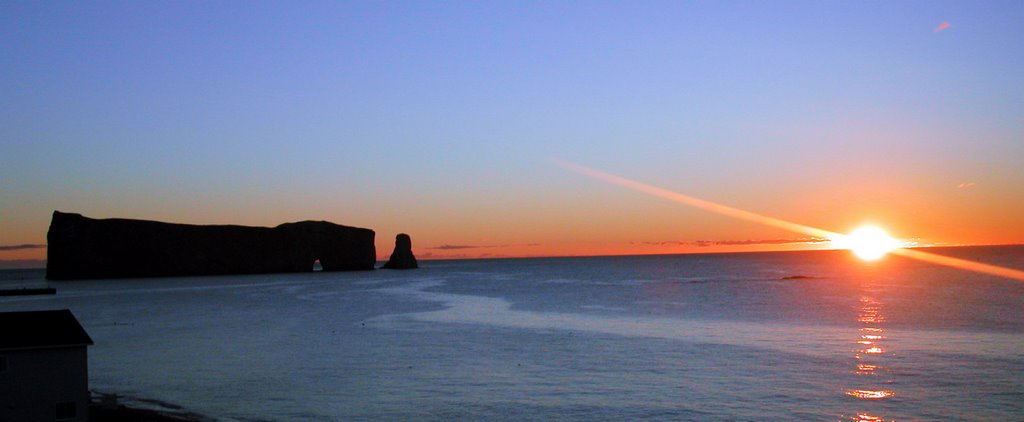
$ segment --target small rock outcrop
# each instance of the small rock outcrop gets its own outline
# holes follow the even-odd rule
[[[396,236],[394,250],[389,259],[382,268],[389,269],[414,269],[419,267],[416,259],[412,252],[411,243],[411,239],[409,235],[403,233]]]
[[[192,225],[128,219],[93,219],[77,214],[55,211],[48,231],[47,278],[53,280],[100,278],[153,277],[246,274],[312,271],[314,262],[319,260],[324,271],[373,270],[376,259],[373,230],[344,226],[324,221],[307,221],[282,224],[273,228],[230,225]]]

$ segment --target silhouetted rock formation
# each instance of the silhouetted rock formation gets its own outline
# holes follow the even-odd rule
[[[54,211],[48,233],[47,279],[72,279],[214,275],[312,271],[313,263],[319,259],[324,271],[373,270],[376,257],[373,230],[344,226],[322,221],[307,221],[282,224],[273,228],[230,225],[191,225],[127,219],[93,219],[77,214]]]
[[[418,263],[412,252],[411,245],[411,239],[409,235],[403,233],[396,236],[394,252],[391,255],[389,261],[381,268],[390,269],[413,269],[418,268]]]

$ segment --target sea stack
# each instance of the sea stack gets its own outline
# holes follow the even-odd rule
[[[411,245],[411,239],[409,235],[402,233],[396,236],[394,252],[391,255],[389,261],[381,268],[390,269],[413,269],[418,268],[417,260],[412,252]]]

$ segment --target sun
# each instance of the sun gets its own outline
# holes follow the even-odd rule
[[[872,261],[880,259],[892,250],[900,247],[900,242],[890,236],[882,229],[876,226],[868,225],[857,228],[851,234],[838,236],[832,239],[833,246],[840,249],[849,249],[859,258],[866,261]]]

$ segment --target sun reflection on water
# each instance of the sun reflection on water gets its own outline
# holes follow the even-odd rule
[[[853,418],[851,418],[852,421],[859,422],[885,422],[884,418],[879,417],[868,414],[860,413],[862,414],[858,414]]]
[[[883,348],[879,347],[875,346],[877,347],[873,347],[862,350],[863,353],[868,354],[884,354],[885,352]]]
[[[877,302],[868,298],[860,298],[863,303],[866,299],[868,302],[863,304],[860,314],[858,318],[858,322],[870,324],[884,323],[885,319],[881,314],[881,310]]]
[[[845,395],[858,399],[870,401],[886,400],[897,395],[894,391],[884,388],[880,388],[883,382],[881,375],[886,369],[884,364],[887,351],[884,345],[886,338],[884,325],[886,321],[883,311],[883,304],[872,293],[866,293],[859,298],[859,304],[856,321],[861,325],[858,330],[858,336],[854,341],[853,356],[855,360],[855,367],[852,372],[861,380],[855,388],[845,389]],[[854,417],[845,416],[842,418],[854,421],[885,421],[884,418],[865,412],[860,412]]]
[[[855,374],[862,375],[872,375],[876,373],[878,366],[870,364],[858,364]]]
[[[862,399],[876,400],[888,398],[893,396],[896,394],[892,391],[884,390],[848,390],[845,394]]]

